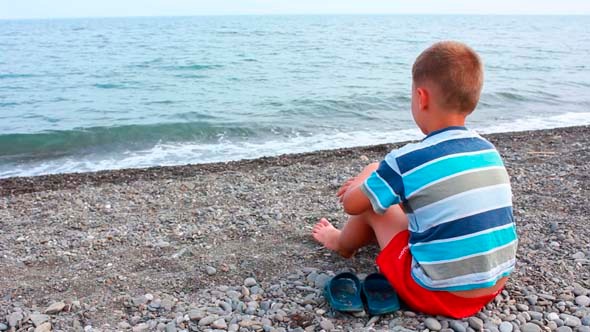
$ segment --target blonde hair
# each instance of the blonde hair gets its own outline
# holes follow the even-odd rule
[[[483,65],[481,60],[475,51],[468,46],[462,43],[453,41],[442,41],[434,44],[420,54],[417,58],[412,69],[412,75],[414,83],[418,85],[429,81],[437,86],[442,96],[442,100],[439,101],[440,105],[447,109],[462,112],[471,113],[477,105],[483,85]]]

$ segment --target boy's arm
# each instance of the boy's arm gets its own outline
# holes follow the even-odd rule
[[[361,182],[350,187],[344,194],[341,198],[343,204],[343,208],[346,213],[350,215],[359,215],[372,208],[371,203],[369,199],[366,195],[361,188],[363,184]]]

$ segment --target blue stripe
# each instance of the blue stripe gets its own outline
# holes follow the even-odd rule
[[[462,236],[492,228],[508,224],[513,222],[513,216],[512,207],[505,207],[477,214],[435,226],[421,233],[410,232],[409,244],[414,244],[420,242],[428,242],[433,240],[446,239]]]
[[[512,227],[470,237],[458,240],[439,243],[430,243],[422,245],[418,245],[410,246],[411,252],[416,261],[425,263],[446,260],[456,259],[467,256],[485,252],[505,245],[517,239],[515,228],[513,224]]]
[[[397,204],[400,200],[398,196],[394,193],[387,183],[383,180],[374,172],[364,181],[365,190],[363,190],[364,193],[371,196],[367,198],[369,198],[373,206],[373,209],[378,213],[382,213],[393,204]],[[374,203],[378,203],[376,207]]]
[[[422,149],[413,151],[397,158],[397,163],[402,174],[429,161],[448,155],[456,153],[471,152],[495,148],[492,144],[478,137],[470,137],[464,138],[453,139],[441,142],[432,146],[429,146]]]
[[[376,171],[382,179],[384,179],[392,190],[399,196],[400,196],[402,200],[405,200],[404,188],[403,181],[401,175],[394,171],[384,159],[380,164]]]
[[[430,183],[457,173],[473,169],[496,166],[503,166],[503,162],[496,150],[473,155],[463,155],[451,157],[436,161],[403,177],[405,188],[405,197],[409,196],[417,190]]]
[[[422,287],[430,290],[445,291],[461,291],[478,289],[491,287],[495,285],[499,279],[509,276],[515,267],[513,266],[492,280],[486,282],[466,284],[455,286],[436,288],[431,287],[423,283],[420,279],[416,277],[412,270],[412,276],[415,281]]]

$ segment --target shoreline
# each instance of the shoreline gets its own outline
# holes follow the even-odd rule
[[[284,154],[276,156],[272,156],[223,162],[189,164],[172,166],[157,166],[145,168],[132,168],[109,170],[104,170],[93,172],[65,173],[20,177],[0,178],[0,196],[15,195],[47,190],[74,189],[81,185],[99,185],[105,183],[115,183],[122,182],[127,183],[142,180],[180,179],[210,172],[222,172],[230,168],[234,170],[244,170],[254,168],[273,166],[286,166],[294,163],[312,161],[316,158],[340,158],[353,157],[361,153],[386,153],[390,150],[414,141],[401,142],[323,150],[300,153]],[[560,133],[571,134],[590,131],[590,125],[563,127],[547,129],[481,134],[494,143],[503,137],[507,136],[514,140],[520,140],[528,138],[535,133],[543,133],[548,135],[552,133]]]
[[[0,331],[13,327],[21,331],[48,322],[54,330],[77,331],[180,331],[365,331],[386,330],[402,332],[428,329],[461,332],[485,329],[492,331],[549,331],[565,325],[575,332],[590,332],[590,134],[590,126],[486,135],[503,156],[511,181],[519,244],[516,267],[502,293],[475,316],[461,320],[427,316],[407,310],[379,317],[333,313],[321,294],[324,283],[337,272],[352,271],[362,276],[375,271],[376,247],[363,248],[350,260],[343,259],[312,241],[311,229],[320,217],[328,217],[338,228],[347,220],[334,194],[340,185],[367,164],[381,159],[390,149],[403,143],[325,151],[223,163],[4,179],[0,183]]]

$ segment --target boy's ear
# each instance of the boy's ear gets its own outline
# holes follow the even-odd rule
[[[423,110],[427,110],[429,105],[429,91],[424,88],[417,88],[418,102],[419,109],[423,111]]]

